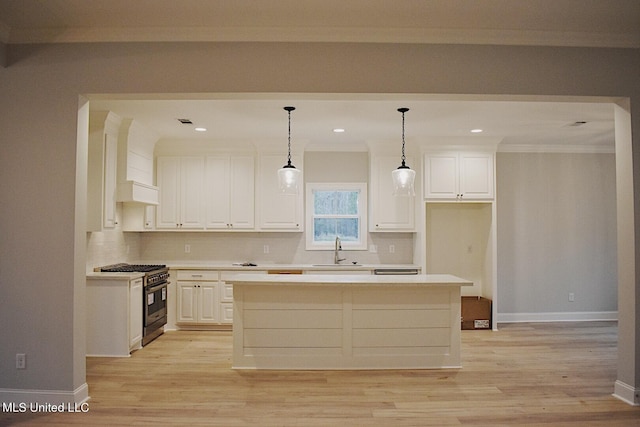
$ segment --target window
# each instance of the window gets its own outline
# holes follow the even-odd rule
[[[367,249],[366,231],[367,227],[366,220],[367,216],[366,211],[367,202],[366,197],[366,183],[343,183],[317,184],[309,183],[306,187],[306,205],[307,227],[306,250],[334,250],[336,236],[340,238],[343,250],[356,249]]]

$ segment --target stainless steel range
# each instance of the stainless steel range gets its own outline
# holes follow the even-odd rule
[[[164,326],[167,322],[167,290],[169,274],[169,269],[164,265],[147,265],[122,263],[99,268],[99,271],[106,272],[145,272],[143,286],[143,331],[142,346],[146,345],[152,341],[164,332]]]

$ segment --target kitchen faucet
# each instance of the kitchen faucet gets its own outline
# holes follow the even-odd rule
[[[336,236],[335,244],[334,259],[334,264],[339,264],[341,260],[342,261],[346,260],[346,258],[339,258],[339,251],[342,250],[341,242],[340,237]]]

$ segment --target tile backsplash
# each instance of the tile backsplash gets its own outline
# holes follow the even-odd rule
[[[240,262],[298,264],[333,263],[333,251],[305,251],[305,233],[213,232],[146,232],[142,233],[126,232],[117,229],[108,231],[87,233],[87,271],[92,271],[94,267],[123,262],[166,262],[177,261]],[[356,251],[346,250],[341,252],[341,256],[346,257],[346,262],[357,262],[367,264],[413,264],[413,233],[379,233],[369,235],[369,247],[375,245],[377,252],[360,250]],[[189,253],[184,252],[187,245]]]
[[[333,263],[333,251],[305,251],[305,233],[219,232],[149,232],[140,234],[140,259],[144,261],[159,262],[165,260],[186,261],[239,262],[297,264]],[[345,262],[397,264],[413,262],[413,234],[406,233],[369,234],[369,247],[376,246],[377,252],[361,250],[356,251],[346,250],[341,252],[342,256],[348,258]]]

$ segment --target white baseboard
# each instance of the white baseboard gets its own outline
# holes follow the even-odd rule
[[[618,317],[618,311],[607,311],[605,312],[559,312],[537,313],[498,313],[496,323],[510,323],[533,322],[547,322],[580,321],[617,321]]]
[[[640,406],[640,390],[636,389],[629,385],[618,380],[615,383],[613,396],[631,405],[636,406]]]
[[[85,402],[89,399],[87,382],[73,391],[53,390],[35,390],[13,389],[0,389],[0,402],[17,404],[44,403],[48,403],[52,405],[69,404],[81,404]]]

